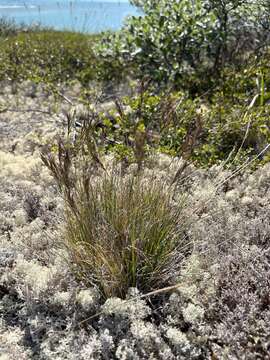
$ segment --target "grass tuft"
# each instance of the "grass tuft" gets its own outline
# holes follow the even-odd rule
[[[141,177],[132,175],[124,179],[112,173],[96,181],[81,183],[77,190],[76,206],[67,208],[66,227],[66,238],[68,247],[77,272],[85,281],[98,286],[105,297],[117,296],[124,297],[129,287],[136,287],[142,291],[147,291],[168,284],[176,274],[183,257],[183,252],[180,248],[184,246],[183,233],[183,218],[181,214],[182,208],[173,204],[172,196],[163,187],[160,181],[148,182]]]
[[[102,171],[102,175],[97,175],[98,171],[90,163],[94,160],[91,151],[86,152],[85,143],[78,140],[76,144],[66,143],[60,139],[57,150],[44,149],[42,156],[43,162],[52,172],[66,201],[66,212],[64,236],[66,246],[69,252],[74,273],[87,284],[97,286],[105,298],[113,296],[125,297],[130,287],[136,287],[143,292],[148,291],[171,284],[177,275],[188,248],[187,241],[184,236],[184,231],[187,226],[183,216],[184,202],[178,194],[178,201],[174,199],[175,193],[172,187],[168,187],[163,181],[145,177],[143,170],[124,176],[118,173],[115,169]],[[83,156],[79,155],[84,152]]]

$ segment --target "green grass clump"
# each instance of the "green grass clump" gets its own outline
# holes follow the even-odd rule
[[[102,169],[102,176],[92,169],[102,164],[92,145],[93,138],[89,135],[81,141],[78,137],[74,143],[59,141],[57,146],[53,146],[43,150],[42,155],[43,162],[52,172],[64,197],[66,205],[65,223],[63,237],[71,259],[71,267],[78,278],[87,284],[97,286],[104,298],[114,296],[125,297],[129,287],[136,287],[142,291],[148,291],[159,287],[168,285],[177,275],[188,247],[187,241],[184,236],[184,231],[187,225],[183,215],[184,197],[178,196],[178,200],[174,199],[175,193],[173,187],[166,186],[164,182],[143,176],[143,170],[124,176],[115,171]]]
[[[68,248],[77,273],[84,281],[98,286],[105,297],[117,296],[124,297],[129,287],[136,287],[143,291],[151,290],[166,284],[175,276],[183,257],[181,248],[184,244],[183,235],[183,218],[181,214],[181,208],[173,204],[171,195],[164,190],[162,184],[158,182],[148,182],[139,177],[131,177],[124,179],[112,173],[96,182],[85,184],[77,189],[76,206],[67,208],[66,229],[65,234]]]

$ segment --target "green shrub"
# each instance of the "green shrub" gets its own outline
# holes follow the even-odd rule
[[[227,165],[236,166],[249,156],[258,155],[270,140],[269,115],[270,108],[267,102],[268,96],[268,81],[269,75],[264,75],[263,87],[256,84],[261,80],[259,68],[256,75],[248,69],[240,75],[232,72],[226,75],[228,78],[220,89],[209,99],[198,98],[192,99],[186,94],[181,92],[162,92],[158,95],[154,95],[150,91],[146,90],[132,97],[127,97],[122,100],[122,106],[117,106],[108,113],[100,114],[100,123],[102,123],[102,131],[99,127],[96,132],[97,141],[103,148],[105,152],[111,151],[121,158],[129,162],[133,162],[139,160],[137,155],[139,149],[143,161],[154,151],[160,151],[175,156],[180,156],[201,166],[207,167],[226,160],[231,155],[231,160],[237,155],[233,162],[229,162]],[[266,154],[261,160],[264,164],[269,158]]]
[[[59,32],[51,30],[40,30],[32,31],[28,31],[15,33],[15,34],[0,38],[0,80],[8,79],[14,81],[19,81],[29,79],[33,81],[54,84],[61,82],[67,82],[74,79],[79,80],[82,84],[86,84],[96,76],[96,61],[92,49],[93,45],[97,40],[98,36],[86,35],[78,33],[64,32]]]
[[[224,66],[230,64],[240,64],[249,53],[254,51],[259,55],[259,50],[269,43],[269,5],[267,1],[253,2],[238,0],[225,1],[221,0],[197,0],[193,1],[185,0],[178,1],[174,0],[137,0],[132,2],[141,7],[144,13],[141,17],[131,17],[119,33],[111,34],[103,39],[98,48],[99,56],[118,60],[124,66],[135,68],[134,76],[143,78],[147,76],[159,84],[169,83],[181,88],[196,88],[191,91],[207,89],[214,85],[216,81],[220,80],[220,73]]]

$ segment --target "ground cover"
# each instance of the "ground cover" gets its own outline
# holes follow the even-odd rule
[[[136,76],[142,53],[130,65],[114,52],[100,54],[99,37],[40,29],[22,30],[3,23],[0,39],[1,54],[0,139],[0,359],[246,359],[269,358],[269,233],[270,197],[269,188],[269,51],[266,45],[260,53],[251,53],[239,63],[231,63],[219,69],[219,81],[209,80],[208,89],[198,73],[182,86],[158,84],[146,68],[146,77]]]

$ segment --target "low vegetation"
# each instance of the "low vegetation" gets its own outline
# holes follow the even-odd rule
[[[186,359],[266,359],[269,353],[269,233],[270,198],[269,187],[270,93],[269,48],[270,30],[269,5],[267,1],[215,0],[177,1],[133,0],[144,12],[144,16],[130,18],[119,32],[93,35],[18,26],[5,20],[0,22],[0,192],[0,359]]]
[[[27,79],[37,83],[42,82],[56,86],[60,82],[69,82],[76,79],[85,85],[96,77],[97,67],[97,62],[93,50],[93,46],[99,37],[95,35],[87,35],[69,32],[59,32],[48,29],[37,28],[20,31],[10,25],[10,29],[6,24],[0,32],[1,55],[0,60],[1,64],[0,69],[0,80],[21,81]]]

